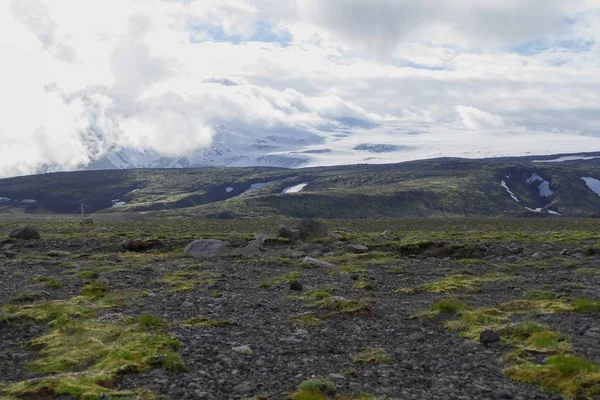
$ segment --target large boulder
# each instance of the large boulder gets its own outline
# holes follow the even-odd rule
[[[31,227],[27,226],[28,227],[24,227],[13,230],[9,235],[10,238],[19,239],[25,240],[40,239],[41,236],[37,230]]]
[[[304,219],[295,222],[292,226],[292,231],[296,230],[299,231],[300,238],[303,240],[325,238],[328,236],[328,229],[326,224],[322,222],[316,220],[310,219]]]
[[[301,239],[301,235],[299,230],[293,230],[288,227],[287,226],[283,224],[279,226],[277,233],[277,237],[291,240],[292,241],[296,241]]]
[[[208,239],[204,240],[197,240],[191,243],[185,248],[184,252],[188,255],[198,259],[213,259],[222,255],[228,252],[228,247],[226,243],[220,240]]]

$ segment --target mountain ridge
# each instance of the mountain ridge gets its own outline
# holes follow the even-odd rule
[[[537,217],[594,217],[600,215],[600,194],[595,185],[600,185],[600,153],[589,153],[584,155],[529,156],[486,159],[441,158],[390,164],[365,164],[291,169],[271,167],[148,169],[130,169],[65,172],[10,178],[0,180],[0,213],[61,214],[77,214],[83,202],[88,213],[145,213],[153,216],[170,215],[183,215],[207,218],[241,218],[274,215],[294,217],[345,218],[498,216]]]

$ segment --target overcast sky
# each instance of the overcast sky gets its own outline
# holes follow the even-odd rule
[[[518,153],[529,152],[600,151],[600,0],[112,0],[1,0],[0,11],[0,177],[34,172],[48,164],[63,169],[79,168],[111,149],[128,148],[150,149],[169,155],[185,154],[210,144],[216,125],[239,131],[329,131],[344,127],[347,120],[378,128],[357,130],[355,134],[364,136],[363,142],[383,142],[397,132],[414,133],[417,126],[428,131],[421,144],[429,147],[433,139],[441,153],[456,146],[490,149],[511,146]],[[412,135],[411,145],[419,146],[419,135]]]

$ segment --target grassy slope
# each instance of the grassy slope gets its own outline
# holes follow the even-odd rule
[[[218,218],[251,217],[269,215],[282,215],[292,217],[351,218],[371,217],[492,216],[532,216],[523,207],[537,208],[546,206],[567,216],[591,216],[600,212],[600,197],[591,192],[580,178],[585,175],[600,178],[600,164],[594,161],[553,164],[533,164],[526,160],[514,161],[439,159],[388,165],[363,165],[293,170],[266,168],[210,168],[204,169],[95,171],[62,173],[0,180],[0,196],[15,199],[36,199],[36,204],[0,203],[0,212],[59,213],[76,213],[81,202],[85,203],[87,212],[114,212],[111,201],[118,199],[128,203],[117,211],[165,211],[170,215],[176,214]],[[534,172],[549,180],[555,193],[550,199],[539,197],[535,186],[524,183]],[[309,183],[302,193],[281,195],[283,189],[301,183]],[[258,182],[274,182],[263,189],[238,196]],[[522,202],[514,202],[499,183],[505,181]],[[234,189],[230,194],[225,189],[229,187]]]

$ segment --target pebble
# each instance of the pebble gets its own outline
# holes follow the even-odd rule
[[[241,345],[243,346],[234,347],[232,350],[235,352],[239,354],[242,354],[248,356],[254,355],[252,350],[249,346],[245,345]]]

